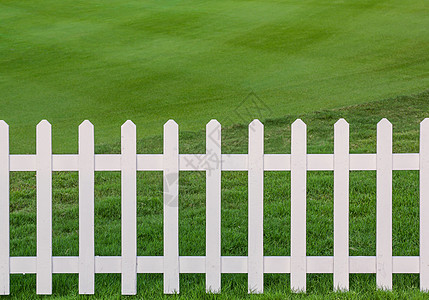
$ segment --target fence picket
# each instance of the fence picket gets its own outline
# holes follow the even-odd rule
[[[179,293],[179,257],[178,234],[178,191],[179,169],[179,156],[178,133],[178,126],[175,121],[170,120],[164,124],[164,148],[163,175],[164,197],[164,293],[168,294]]]
[[[136,218],[137,214],[136,193],[136,170],[137,166],[136,143],[136,126],[132,121],[128,120],[121,126],[121,196],[122,202],[121,217],[122,227],[121,225],[122,245],[122,295],[135,295],[137,292],[137,225]]]
[[[382,119],[377,125],[377,192],[376,225],[376,245],[377,267],[376,279],[377,287],[381,289],[392,290],[392,200],[392,169],[393,164],[392,153],[392,124],[386,119]]]
[[[429,118],[425,118],[420,125],[420,290],[425,291],[429,291]]]
[[[86,119],[79,127],[79,294],[94,294],[94,274],[95,270],[94,233],[94,145],[94,126]]]
[[[258,120],[254,120],[249,124],[248,165],[248,241],[248,293],[263,293],[263,281],[264,277],[263,262],[263,204],[264,160],[264,125]]]
[[[36,174],[37,196],[37,262],[36,291],[37,294],[52,294],[52,151],[51,126],[48,121],[44,120],[37,125],[36,134]]]
[[[0,295],[9,295],[10,291],[10,247],[9,224],[9,212],[10,208],[9,203],[9,180],[10,172],[9,149],[9,127],[7,123],[1,120],[0,121],[0,242]]]
[[[219,122],[215,120],[211,120],[206,127],[206,163],[207,167],[206,174],[206,291],[215,293],[220,292],[221,286],[221,163],[221,126]]]
[[[296,292],[306,292],[306,275],[307,271],[306,250],[306,191],[307,169],[307,140],[306,125],[302,120],[298,119],[291,125],[291,214],[291,272],[290,277],[291,289]]]
[[[333,276],[334,290],[349,290],[349,125],[343,118],[335,123],[334,130],[334,271]]]

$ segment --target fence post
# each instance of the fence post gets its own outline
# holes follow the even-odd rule
[[[290,277],[291,289],[295,292],[306,292],[306,275],[307,271],[306,252],[306,191],[307,169],[307,140],[306,125],[302,120],[298,119],[292,124],[291,131],[291,273]]]
[[[377,156],[376,160],[377,164],[377,193],[376,226],[376,252],[377,262],[376,277],[377,287],[381,289],[392,290],[392,200],[392,169],[393,165],[392,148],[392,124],[386,119],[382,119],[377,125]]]
[[[9,148],[9,125],[4,121],[0,119],[0,242],[1,240],[0,249],[0,295],[10,295],[10,245],[9,222],[9,212],[10,208],[9,203],[9,181],[10,171]]]
[[[264,257],[263,244],[263,206],[264,154],[264,125],[258,120],[253,120],[249,126],[248,162],[248,215],[248,292],[251,293],[263,293],[263,281],[264,277],[263,262]]]
[[[179,257],[178,234],[178,191],[179,169],[178,124],[174,120],[169,120],[164,126],[163,176],[164,202],[164,293],[168,294],[179,293]]]
[[[343,119],[339,119],[334,126],[334,271],[333,276],[334,290],[345,291],[349,290],[349,124]]]
[[[122,203],[121,212],[122,258],[122,276],[121,283],[123,295],[135,295],[137,292],[137,227],[136,216],[137,212],[136,201],[136,172],[137,166],[136,143],[136,126],[132,121],[128,120],[121,127],[121,197]]]
[[[48,121],[43,120],[37,125],[36,136],[37,141],[36,150],[36,173],[37,195],[37,261],[36,290],[37,294],[52,294],[52,151],[51,126]]]
[[[95,269],[94,234],[94,126],[87,120],[80,124],[79,129],[79,294],[94,294],[94,273]]]
[[[429,291],[429,118],[425,118],[420,124],[420,197],[420,291]]]
[[[206,160],[207,164],[206,177],[206,291],[216,293],[220,292],[221,286],[221,168],[222,164],[221,157],[221,124],[216,120],[211,120],[206,126]]]

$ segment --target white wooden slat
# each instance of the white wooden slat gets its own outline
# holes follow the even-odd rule
[[[415,273],[419,273],[420,269],[420,256],[393,256],[393,273],[406,274]],[[307,256],[307,273],[333,273],[334,269],[333,264],[334,256]],[[10,257],[10,274],[33,274],[37,272],[36,257]],[[349,256],[350,266],[350,273],[376,273],[376,256]],[[221,256],[222,273],[247,273],[248,267],[248,257],[242,256]],[[121,273],[121,256],[95,256],[95,273]],[[290,273],[290,256],[264,256],[264,273]],[[163,256],[138,256],[137,259],[138,264],[137,273],[163,273]],[[52,258],[53,264],[53,273],[79,273],[79,257],[75,256],[59,257],[57,256]],[[205,256],[180,256],[179,259],[181,268],[179,273],[205,273]]]
[[[37,272],[37,257],[31,256],[33,257],[27,256],[23,257],[10,257],[10,274],[36,274]]]
[[[349,258],[350,266],[350,273],[358,274],[371,273],[376,273],[377,267],[377,261],[376,256],[352,256]]]
[[[121,155],[119,154],[96,154],[95,157],[95,171],[121,171]]]
[[[94,151],[94,128],[92,124],[86,120],[79,127],[79,154],[78,158],[79,172],[79,294],[94,294],[94,274],[95,270],[94,233]]]
[[[264,164],[264,126],[259,120],[255,119],[249,125],[248,162],[248,293],[263,293],[263,281],[264,277],[263,264],[263,210]]]
[[[54,256],[56,257],[52,257],[52,273],[57,274],[65,273],[68,274],[78,274],[79,272],[79,257],[67,256]],[[67,272],[63,271],[67,270]]]
[[[377,198],[376,221],[376,243],[377,265],[376,281],[378,289],[392,290],[392,201],[392,167],[393,163],[392,152],[392,124],[386,119],[382,119],[377,125]]]
[[[222,166],[221,147],[221,126],[219,122],[215,120],[211,120],[206,126],[206,157],[204,161],[207,166],[206,175],[206,257],[205,261],[206,283],[206,291],[216,293],[220,292],[221,286],[221,170]],[[182,262],[180,265],[182,270],[183,265]]]
[[[53,267],[53,273],[56,274],[61,273],[74,274],[78,274],[79,272],[79,257],[63,256],[55,256],[57,257],[52,257]]]
[[[333,170],[334,160],[334,156],[331,154],[308,154],[307,157],[307,170],[310,171],[325,171]]]
[[[163,155],[161,154],[137,154],[137,171],[162,171],[163,161]]]
[[[137,259],[137,273],[163,273],[163,264],[164,260],[163,256],[138,256]]]
[[[201,273],[206,273],[206,257],[200,256],[182,256],[179,258],[180,264],[180,273],[196,274]]]
[[[351,171],[364,170],[376,170],[376,154],[350,154],[350,169]]]
[[[425,291],[429,291],[429,118],[425,118],[420,125],[420,160],[419,158],[420,168],[420,290]]]
[[[207,162],[209,158],[210,157],[205,155],[207,154],[180,154],[179,156],[179,160],[180,170],[187,171],[205,171],[207,167]]]
[[[247,171],[248,163],[247,164],[248,155],[246,154],[222,154],[222,170],[225,171]]]
[[[264,273],[290,273],[290,257],[288,256],[265,256],[264,259]]]
[[[96,273],[106,274],[115,273],[121,273],[122,269],[122,257],[118,256],[95,256],[95,267]]]
[[[69,154],[53,154],[52,157],[52,170],[55,171],[78,171],[79,169],[79,155]]]
[[[393,256],[392,259],[392,272],[395,273],[405,273],[403,274],[419,273],[420,269],[419,267],[420,261],[418,256]]]
[[[291,289],[295,292],[306,292],[306,275],[307,271],[306,260],[306,204],[307,156],[307,140],[306,125],[302,120],[298,119],[291,125],[291,214],[291,277],[290,275]]]
[[[238,273],[248,273],[248,257],[244,256],[222,256],[221,260],[222,272],[223,273],[233,273],[231,274]]]
[[[12,155],[11,153],[10,158],[10,171],[36,171],[36,155],[32,154],[18,154]]]
[[[290,171],[290,154],[264,154],[264,171]],[[393,155],[393,170],[419,170],[419,153],[397,153]],[[325,171],[333,170],[333,154],[307,154],[307,171]],[[162,171],[163,154],[137,154],[137,171]],[[78,155],[70,154],[52,154],[53,164],[53,171],[78,171]],[[120,154],[95,154],[95,171],[120,171]],[[247,171],[247,154],[222,154],[222,171]],[[367,170],[376,170],[376,154],[350,154],[350,171]],[[36,171],[36,156],[31,154],[23,155],[16,155],[10,155],[10,171]],[[179,154],[180,171],[205,171],[205,166],[198,163],[205,160],[205,154]]]
[[[333,257],[323,256],[307,256],[306,263],[307,261],[307,273],[309,274],[316,273],[320,274],[327,273],[333,273],[334,270]]]
[[[36,286],[37,294],[52,294],[52,151],[51,126],[48,121],[44,120],[37,125],[36,136],[36,174],[37,196],[37,265]]]
[[[264,154],[264,170],[267,171],[290,171],[290,154]]]
[[[0,119],[0,242],[0,295],[9,295],[10,291],[10,248],[9,221],[9,213],[10,209],[9,202],[9,183],[10,179],[9,176],[10,172],[9,151],[9,125],[4,121]]]
[[[178,202],[179,158],[178,133],[178,124],[172,120],[170,120],[164,124],[164,141],[163,184],[164,194],[163,192],[164,212],[164,293],[167,294],[179,293],[179,263],[178,228]]]
[[[347,291],[349,288],[349,156],[349,125],[343,118],[335,123],[334,130],[334,269],[333,278],[334,290]]]
[[[395,153],[397,154],[392,154],[393,156],[393,170],[419,170],[419,154],[417,153]]]
[[[122,278],[121,282],[122,290],[122,295],[135,295],[137,292],[137,222],[136,218],[137,214],[136,189],[137,184],[136,179],[137,160],[136,149],[136,126],[132,121],[128,120],[121,127],[121,216],[121,229],[122,245],[121,249],[122,253]]]

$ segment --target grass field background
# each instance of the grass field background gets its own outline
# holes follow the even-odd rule
[[[247,153],[248,123],[254,118],[260,118],[265,124],[265,153],[290,153],[290,125],[298,116],[308,124],[308,153],[333,153],[333,125],[341,116],[350,122],[350,148],[353,153],[374,153],[376,149],[376,123],[386,116],[394,125],[393,152],[417,153],[419,148],[419,122],[429,114],[429,7],[426,0],[361,0],[243,1],[136,0],[46,1],[0,0],[0,118],[10,123],[11,153],[35,153],[35,126],[42,119],[48,119],[53,127],[53,153],[78,153],[78,125],[87,118],[95,125],[96,153],[120,153],[120,126],[129,118],[137,125],[138,153],[162,153],[162,128],[167,119],[176,119],[180,130],[180,153],[205,153],[205,125],[211,119],[218,119],[223,124],[222,153]],[[181,295],[169,297],[162,294],[162,275],[140,275],[138,279],[138,296],[129,298],[217,298],[221,299],[252,298],[284,299],[305,297],[290,293],[289,275],[265,274],[265,295],[247,296],[247,275],[227,274],[222,276],[222,295],[205,295],[203,274],[181,274]],[[417,171],[394,171],[393,176],[393,255],[419,255],[419,177]],[[264,255],[290,255],[290,172],[264,172]],[[333,172],[309,172],[307,197],[307,255],[333,255]],[[376,255],[375,239],[376,175],[374,171],[357,171],[350,174],[350,255]],[[205,255],[205,178],[203,172],[180,172],[179,227],[180,255]],[[12,172],[11,177],[11,256],[36,256],[36,178],[34,172]],[[120,172],[97,172],[95,179],[95,255],[121,255],[120,208]],[[78,172],[54,172],[53,177],[53,256],[78,255]],[[222,172],[222,255],[247,255],[247,172]],[[393,292],[376,291],[375,274],[351,275],[351,292],[343,294],[332,292],[332,274],[310,274],[308,278],[308,298],[382,298],[395,299],[428,297],[419,292],[419,277],[415,274],[394,274]],[[138,172],[138,255],[162,255],[162,172]],[[120,299],[120,274],[96,274],[96,296],[80,298]],[[53,299],[78,298],[78,274],[53,275]],[[35,275],[11,275],[11,298],[21,299],[36,298]]]
[[[53,123],[54,153],[77,152],[77,125],[86,118],[95,123],[97,143],[108,143],[119,140],[120,124],[131,118],[138,126],[140,136],[160,135],[165,121],[173,117],[184,130],[201,130],[212,117],[227,125],[246,122],[233,114],[236,107],[252,91],[271,108],[271,118],[367,102],[422,91],[428,87],[429,51],[429,8],[426,0],[352,0],[254,1],[207,1],[169,0],[161,1],[111,0],[104,1],[1,0],[0,5],[0,119],[5,119],[11,126],[11,145],[13,153],[35,152],[35,125],[43,118]]]

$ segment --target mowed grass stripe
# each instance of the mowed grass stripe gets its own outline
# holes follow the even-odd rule
[[[428,8],[423,1],[377,1],[373,0],[355,1],[187,1],[49,1],[7,1],[0,2],[0,119],[5,119],[11,126],[11,145],[13,153],[33,152],[35,148],[35,125],[42,119],[48,119],[53,125],[53,152],[60,153],[77,151],[77,126],[83,119],[90,119],[95,125],[95,137],[101,144],[119,141],[119,127],[127,118],[135,121],[141,137],[161,134],[164,121],[174,118],[184,130],[201,130],[210,119],[215,118],[226,125],[249,122],[252,118],[274,118],[289,114],[306,113],[322,109],[346,106],[421,91],[428,87]],[[271,113],[267,116],[253,112],[241,119],[234,113],[238,105],[252,91],[270,107]]]

